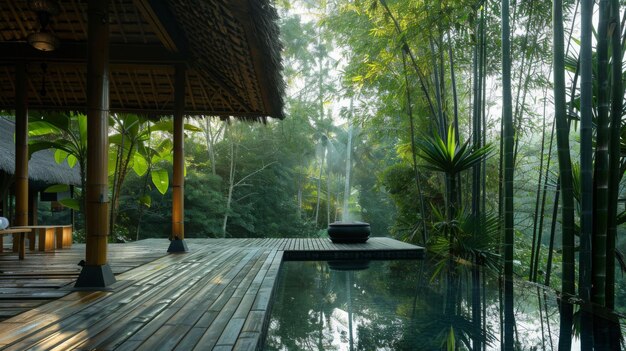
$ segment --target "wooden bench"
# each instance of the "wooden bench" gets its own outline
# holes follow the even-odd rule
[[[17,249],[19,260],[23,260],[25,256],[25,233],[31,233],[33,229],[25,228],[10,228],[8,229],[0,230],[0,236],[5,235],[13,235],[17,234],[19,238],[18,241],[18,245]],[[3,252],[3,247],[0,245],[0,252]]]
[[[12,227],[15,228],[21,228],[34,230],[29,235],[29,250],[35,250],[35,237],[38,233],[38,250],[43,252],[52,251],[56,249],[67,248],[71,247],[72,241],[72,225],[37,225],[33,226],[26,226]],[[56,245],[54,244],[56,239]]]
[[[58,249],[71,248],[73,240],[72,236],[73,232],[73,225],[58,225],[56,233],[56,248]]]

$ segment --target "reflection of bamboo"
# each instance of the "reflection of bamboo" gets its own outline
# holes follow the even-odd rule
[[[318,343],[318,349],[323,351],[323,326],[324,322],[323,317],[323,299],[320,299],[319,308],[319,315],[318,322],[319,326]],[[321,291],[323,296],[323,291],[321,281],[323,279],[324,269],[324,264],[317,264],[319,270],[318,275],[318,279],[316,279],[317,288]]]
[[[477,265],[472,266],[472,321],[474,325],[473,330],[473,350],[481,350],[481,309],[480,274],[480,267]]]
[[[554,243],[555,239],[556,227],[559,205],[560,191],[560,177],[558,177],[555,192],[554,199],[554,203],[552,216],[552,220],[550,232],[550,238],[548,250],[547,265],[546,270],[545,281],[544,285],[550,286],[550,281],[552,266],[552,262]]]
[[[542,350],[545,350],[545,341],[544,328],[543,311],[541,303],[541,298],[540,289],[541,288],[537,287],[537,293],[539,312],[540,316],[541,330],[541,332]]]
[[[546,323],[548,332],[548,339],[550,343],[550,350],[554,349],[554,346],[552,340],[552,334],[550,325],[550,321],[548,312],[547,297],[545,290],[544,291],[544,298],[543,302],[545,310],[546,319]]]
[[[352,315],[351,292],[351,271],[346,271],[346,291],[347,295],[348,315],[349,340],[350,350],[351,351],[353,351],[353,336],[352,319]]]
[[[482,324],[485,335],[486,337],[487,333],[487,320],[486,318],[487,312],[486,283],[486,279],[483,278],[482,281],[482,297],[481,295],[482,301]],[[485,266],[482,266],[483,276],[484,277],[486,276],[485,271]],[[483,343],[483,350],[486,350],[486,343],[487,342]]]

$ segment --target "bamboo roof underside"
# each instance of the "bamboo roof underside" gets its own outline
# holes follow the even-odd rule
[[[185,113],[190,115],[234,116],[253,119],[267,117],[282,118],[284,83],[281,76],[282,70],[276,11],[267,0],[111,0],[109,15],[110,31],[110,111],[115,112],[128,112],[159,116],[172,114],[174,109],[174,74],[176,65],[184,65],[187,69],[187,82],[185,92]],[[11,110],[15,108],[15,63],[27,62],[28,105],[31,110],[85,110],[86,103],[87,3],[80,0],[58,0],[61,12],[50,20],[50,31],[60,39],[60,48],[51,52],[37,51],[26,42],[28,35],[38,30],[37,16],[29,7],[27,0],[0,0],[0,109]]]

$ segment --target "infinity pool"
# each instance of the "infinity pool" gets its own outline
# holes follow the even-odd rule
[[[401,260],[397,261],[364,261],[347,263],[318,261],[300,262],[284,262],[276,289],[265,344],[265,350],[440,350],[452,345],[461,350],[501,350],[501,296],[497,277],[489,277],[481,271],[465,267],[439,268],[425,260]],[[515,287],[515,336],[522,350],[550,350],[558,348],[559,315],[554,292],[520,282]],[[578,337],[573,337],[573,350],[580,349]]]

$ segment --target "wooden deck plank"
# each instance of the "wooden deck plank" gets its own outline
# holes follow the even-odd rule
[[[136,308],[134,312],[121,317],[115,325],[115,328],[101,328],[97,336],[93,336],[80,346],[80,348],[89,349],[93,348],[97,345],[100,348],[113,348],[121,343],[134,331],[139,331],[146,323],[152,313],[161,313],[165,307],[163,305],[163,309],[151,311],[146,312],[140,308]],[[202,286],[210,286],[211,282],[216,279],[212,274],[207,274],[206,276],[196,279],[190,276],[188,284],[192,286],[190,290],[192,294]],[[218,265],[229,258],[230,251],[225,251],[223,254],[212,257],[207,263],[207,265]],[[185,295],[180,287],[177,292],[179,296]],[[113,323],[103,322],[105,327]],[[172,294],[168,297],[177,298],[176,294]],[[162,295],[154,298],[157,299],[163,299]],[[145,301],[142,305],[149,306]],[[183,299],[180,296],[177,301]],[[90,329],[95,330],[94,326]],[[170,306],[176,303],[172,302]]]
[[[231,296],[225,304],[218,306],[212,305],[210,309],[214,310],[219,307],[219,312],[211,324],[198,342],[196,349],[209,349],[215,345],[217,341],[228,342],[232,339],[233,344],[245,320],[241,317],[241,323],[238,322],[234,324],[231,323],[232,317],[240,306],[240,304],[244,297],[244,293],[249,287],[256,275],[256,271],[254,269],[247,273],[245,278],[241,280],[234,291],[232,291]],[[263,256],[259,257],[259,260],[255,263],[254,268],[260,269],[262,267],[258,262],[264,262],[268,251],[265,251]],[[232,334],[234,333],[237,328],[236,334],[233,339]],[[222,334],[224,334],[224,339],[217,339],[222,338]]]
[[[173,306],[170,308],[166,308],[159,314],[158,318],[154,318],[146,323],[144,327],[139,330],[126,341],[121,344],[122,349],[129,345],[134,345],[136,341],[141,341],[141,349],[149,349],[154,346],[156,342],[160,341],[165,335],[157,333],[164,324],[169,323],[173,326],[177,326],[176,321],[175,315],[182,308],[177,308]],[[219,270],[217,273],[217,284],[213,284],[212,288],[215,290],[222,291],[225,286],[224,282],[236,277],[236,273],[240,271],[245,266],[245,261],[238,262],[234,260],[228,260],[237,263],[230,267],[226,265],[219,266],[225,270]],[[209,297],[217,293],[213,292],[207,299],[209,302],[213,300]],[[243,255],[235,256],[244,259]]]
[[[30,256],[33,261],[18,261],[1,254],[0,289],[0,316],[27,311],[0,323],[0,348],[11,350],[34,349],[165,350],[207,350],[254,350],[262,340],[268,321],[272,297],[281,265],[284,260],[300,257],[310,259],[329,256],[350,259],[354,257],[379,258],[418,256],[423,249],[387,238],[372,238],[365,244],[336,244],[325,238],[255,238],[251,239],[188,239],[190,253],[166,255],[167,240],[153,239],[123,245],[109,256],[118,280],[112,291],[102,292],[72,291],[69,287],[81,269],[75,265],[83,253],[84,245],[76,244],[70,249],[57,253],[34,253]],[[46,268],[40,272],[42,262]]]
[[[138,349],[151,350],[156,348],[173,349],[191,328],[193,324],[191,321],[184,322],[185,314],[180,307],[178,312],[168,320],[165,325],[167,330],[163,332],[163,328],[158,329],[153,335],[146,336],[146,339]],[[246,257],[236,265],[235,269],[225,268],[236,273],[231,275],[231,277],[226,276],[225,279],[235,278],[230,284],[235,284],[242,279],[236,279],[246,272],[250,265],[246,262],[253,260],[258,256],[255,251],[251,251]],[[196,306],[192,303],[186,303],[182,305],[202,310],[201,306]],[[220,284],[213,284],[213,288]]]

